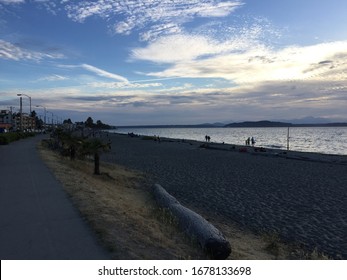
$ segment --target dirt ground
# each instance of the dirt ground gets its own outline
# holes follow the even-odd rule
[[[38,148],[42,158],[62,184],[73,202],[79,210],[82,217],[86,219],[98,236],[101,242],[111,253],[113,259],[158,259],[162,260],[169,259],[207,259],[207,257],[195,242],[181,232],[171,215],[158,208],[150,192],[151,186],[147,183],[146,175],[125,168],[121,166],[102,163],[101,168],[102,175],[93,175],[93,162],[89,160],[71,160],[65,158],[41,145]],[[297,246],[293,247],[281,242],[276,235],[256,235],[235,225],[226,224],[221,221],[209,221],[216,227],[221,230],[231,244],[232,252],[228,259],[235,259],[239,260],[298,259],[317,258],[314,252],[306,253]]]

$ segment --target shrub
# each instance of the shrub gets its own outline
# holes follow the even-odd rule
[[[0,137],[0,145],[4,145],[9,144],[9,139],[4,135],[6,134],[1,134]]]
[[[23,132],[11,132],[7,133],[2,133],[0,136],[0,144],[2,145],[6,145],[12,142],[29,137],[31,137],[35,135],[35,133]]]

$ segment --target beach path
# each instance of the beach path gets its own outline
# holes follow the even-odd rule
[[[0,146],[0,259],[4,260],[29,259],[39,260],[78,259],[110,259],[109,254],[97,243],[97,238],[75,208],[64,191],[61,184],[43,162],[40,157],[36,148],[37,142],[45,136],[38,136],[33,138],[18,141],[5,146]]]

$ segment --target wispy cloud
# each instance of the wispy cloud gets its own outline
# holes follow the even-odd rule
[[[92,82],[94,83],[89,83],[89,86],[96,88],[118,89],[136,89],[151,88],[160,87],[164,85],[160,83],[140,83],[126,82],[108,83],[96,82]]]
[[[56,81],[62,81],[70,79],[68,77],[56,74],[54,74],[52,75],[46,76],[38,79],[37,81],[47,81],[51,82]]]
[[[14,4],[23,3],[26,1],[24,0],[0,0],[0,3],[7,4]]]
[[[79,22],[83,22],[91,17],[100,17],[106,21],[112,31],[117,34],[129,35],[135,30],[140,32],[140,38],[145,41],[155,39],[162,35],[175,34],[183,31],[184,24],[194,21],[197,18],[217,18],[226,17],[244,4],[242,0],[193,0],[189,1],[183,0],[139,0],[121,1],[115,0],[75,1],[63,0],[59,1],[39,0],[0,0],[0,4],[8,5],[13,4],[23,4],[28,2],[32,2],[44,8],[49,12],[55,15],[61,11],[65,11],[70,19]]]
[[[132,59],[138,59],[167,64],[163,71],[147,73],[148,75],[163,78],[175,77],[188,78],[223,78],[239,84],[268,81],[311,80],[324,79],[343,80],[347,67],[346,59],[347,55],[347,41],[333,42],[307,46],[290,46],[279,49],[275,49],[256,40],[246,38],[236,38],[222,42],[212,40],[208,37],[200,36],[191,37],[189,36],[175,35],[162,38],[144,48],[132,50]]]
[[[181,31],[184,24],[193,20],[198,17],[224,17],[230,14],[237,8],[243,5],[242,1],[200,0],[194,0],[190,1],[180,0],[175,1],[163,0],[150,0],[124,1],[102,0],[96,1],[81,1],[77,3],[69,3],[66,7],[69,17],[75,21],[82,22],[88,18],[94,16],[98,16],[113,22],[112,28],[115,33],[122,34],[129,34],[134,30],[141,30],[140,37],[144,40],[149,40],[164,34],[172,34]]]
[[[128,81],[125,77],[115,74],[111,73],[93,66],[88,64],[81,64],[80,66],[85,69],[98,75],[102,77],[106,77],[106,78],[118,80],[122,82],[128,82]]]
[[[239,19],[240,23],[236,25],[228,24],[216,21],[210,22],[188,32],[182,32],[178,34],[163,36],[154,41],[149,42],[146,47],[138,48],[134,48],[130,54],[131,59],[145,60],[157,63],[172,63],[203,59],[230,53],[241,53],[247,50],[265,46],[268,40],[274,41],[278,39],[281,35],[280,31],[275,28],[267,19],[261,18],[252,18],[244,17]]]
[[[2,40],[0,40],[0,58],[8,60],[17,60],[15,61],[24,60],[29,60],[40,61],[44,59],[60,59],[64,58],[64,55],[58,53],[54,53],[40,52],[22,48],[16,45],[6,41]]]
[[[172,63],[190,61],[205,57],[209,57],[219,55],[225,53],[237,52],[241,50],[244,50],[253,45],[253,39],[245,37],[241,38],[233,38],[226,41],[221,41],[208,36],[189,34],[178,34],[180,35],[165,36],[151,43],[146,48],[136,48],[132,50],[131,55],[133,59],[145,60],[158,63]]]
[[[71,68],[69,69],[77,68],[81,68],[98,75],[99,76],[104,77],[110,79],[116,80],[124,83],[128,83],[128,80],[124,77],[104,70],[88,64],[80,64],[78,65],[59,65],[59,67],[64,68]]]

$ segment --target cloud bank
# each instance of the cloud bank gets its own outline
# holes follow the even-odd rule
[[[147,75],[162,78],[176,77],[183,78],[222,78],[239,85],[251,83],[278,81],[308,80],[343,81],[347,70],[347,41],[342,41],[305,46],[291,46],[275,49],[251,37],[242,37],[224,41],[215,40],[205,36],[173,35],[160,38],[143,48],[135,48],[132,52],[132,59],[149,61],[164,65],[164,70],[156,72],[147,73]]]

